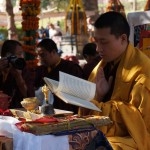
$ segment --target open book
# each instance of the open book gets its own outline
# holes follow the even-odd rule
[[[70,75],[60,71],[59,74],[59,82],[48,78],[46,77],[44,77],[44,80],[51,92],[55,94],[57,96],[62,100],[67,103],[78,106],[94,110],[98,111],[102,111],[100,109],[91,102],[89,101],[93,99],[95,95],[96,87],[95,83],[90,82],[74,76],[72,75]]]

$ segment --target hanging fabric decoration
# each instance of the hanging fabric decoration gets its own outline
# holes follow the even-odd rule
[[[87,29],[86,14],[82,4],[81,0],[70,0],[69,6],[68,6],[66,14],[66,32],[71,35],[76,35],[87,34]]]
[[[25,57],[27,65],[30,68],[34,68],[37,64],[37,60],[35,58],[36,55],[35,50],[36,44],[36,40],[38,36],[38,32],[37,31],[39,27],[39,19],[38,15],[40,12],[40,0],[20,0],[20,9],[22,12],[22,28],[25,32],[24,36],[22,40],[24,41],[23,49],[25,52]]]
[[[124,7],[120,1],[121,0],[109,0],[106,10],[106,12],[113,11],[119,12],[123,15],[126,16],[125,13]]]
[[[147,0],[144,10],[145,11],[146,11],[150,10],[150,0]]]

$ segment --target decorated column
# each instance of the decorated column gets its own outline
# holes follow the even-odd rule
[[[71,35],[76,35],[87,34],[87,29],[86,16],[85,11],[81,2],[81,0],[70,0],[70,2],[67,10],[66,17],[66,32],[70,32]]]
[[[125,16],[126,16],[125,13],[124,7],[120,1],[121,0],[109,0],[106,10],[106,12],[112,11],[119,12]]]
[[[71,36],[71,38],[73,37],[77,38],[75,39],[76,43],[76,50],[79,55],[80,55],[83,48],[83,46],[88,40],[87,29],[86,14],[82,3],[81,0],[70,0],[70,2],[66,12],[66,18],[65,22],[66,34],[67,35]]]
[[[27,64],[28,67],[30,68],[34,68],[36,66],[37,62],[37,60],[35,58],[36,55],[35,50],[36,44],[36,40],[38,36],[38,32],[37,31],[39,27],[39,19],[38,15],[40,12],[40,0],[20,0],[20,9],[22,12],[22,28],[24,32],[23,42],[24,41],[23,49],[25,52],[25,57]]]
[[[147,0],[144,10],[145,11],[146,11],[150,10],[150,0]]]

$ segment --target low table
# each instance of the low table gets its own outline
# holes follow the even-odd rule
[[[74,150],[86,150],[86,146],[87,147],[87,150],[91,150],[87,146],[90,142],[91,144],[92,139],[94,138],[98,131],[96,130],[93,131],[80,133],[76,133],[71,135],[65,136],[59,136],[51,137],[53,135],[47,135],[50,137],[45,138],[46,137],[38,136],[34,137],[34,139],[32,143],[31,136],[25,138],[23,134],[22,137],[22,139],[16,143],[16,140],[14,143],[18,144],[13,146],[13,144],[13,139],[11,138],[4,137],[0,137],[0,150],[13,150],[13,148],[14,146],[14,150],[33,150],[33,148],[37,150]],[[69,139],[68,140],[68,143],[64,144],[65,138]],[[110,148],[106,148],[106,150],[111,150]],[[35,142],[38,141],[38,143]],[[104,148],[103,145],[102,147]],[[28,136],[27,134],[26,136]],[[43,141],[42,139],[43,137]],[[52,140],[53,138],[53,142]],[[23,140],[24,139],[26,140]]]
[[[6,137],[0,136],[0,150],[13,150],[13,139],[12,138],[8,138]]]
[[[55,135],[50,134],[46,135],[36,135],[29,133],[20,131],[15,125],[18,121],[18,120],[12,117],[9,117],[1,116],[0,121],[0,134],[4,137],[0,137],[0,150],[34,150],[32,149],[41,150],[93,150],[96,148],[90,148],[96,145],[100,147],[100,146],[107,147],[106,150],[112,150],[112,149],[102,132],[93,128],[92,131],[87,130],[87,127],[84,131],[80,132],[79,131],[79,130],[74,132],[68,133],[70,135],[65,135],[67,134],[63,132],[63,134]],[[9,138],[3,136],[13,137],[14,138]]]

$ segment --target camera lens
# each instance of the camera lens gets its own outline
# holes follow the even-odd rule
[[[22,70],[25,66],[26,64],[24,59],[22,58],[17,58],[13,63],[13,64],[16,69]]]
[[[10,64],[11,62],[12,66],[16,68],[17,69],[21,70],[25,67],[26,63],[24,59],[22,58],[17,58],[17,57],[12,55],[12,56],[7,57],[7,58]]]

